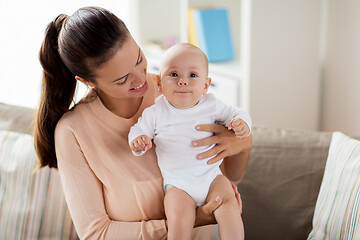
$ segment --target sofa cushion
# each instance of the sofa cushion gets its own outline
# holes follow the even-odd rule
[[[57,170],[46,168],[35,170],[37,157],[35,153],[33,136],[9,131],[0,131],[0,239],[77,239],[77,237],[66,204],[59,176]]]
[[[339,132],[334,132],[330,146],[329,153],[323,178],[315,209],[313,221],[313,229],[308,239],[360,239],[360,200],[360,141],[351,138]]]
[[[238,185],[238,188],[243,201],[243,217],[246,239],[250,240],[297,239],[305,239],[311,230],[311,222],[317,197],[321,182],[325,166],[329,145],[331,138],[331,133],[277,129],[272,129],[258,126],[253,128],[253,144],[248,165],[244,176]]]

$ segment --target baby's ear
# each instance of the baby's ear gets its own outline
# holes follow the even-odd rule
[[[161,81],[160,76],[156,74],[155,77],[156,83],[158,87],[159,92],[161,92],[162,88],[161,87]]]
[[[207,77],[209,78],[206,78],[205,82],[205,86],[203,91],[203,95],[205,95],[207,93],[209,86],[210,88],[211,82],[211,78]]]

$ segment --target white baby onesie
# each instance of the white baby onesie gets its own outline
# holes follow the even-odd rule
[[[179,109],[172,106],[162,94],[155,100],[155,104],[144,110],[137,123],[130,129],[129,136],[129,145],[132,140],[141,135],[145,135],[154,140],[159,165],[164,181],[164,187],[168,184],[173,185],[189,194],[194,200],[198,206],[204,205],[210,185],[217,175],[221,174],[219,167],[222,161],[216,163],[211,165],[206,164],[208,159],[201,160],[197,160],[196,155],[205,152],[214,146],[194,147],[191,145],[192,141],[201,139],[212,135],[212,133],[199,131],[195,130],[195,126],[201,124],[213,124],[219,122],[226,125],[234,118],[240,118],[244,120],[251,130],[251,120],[249,114],[244,110],[240,108],[225,104],[217,99],[210,93],[203,96],[197,105],[188,109]],[[140,152],[134,152],[135,155],[142,155],[144,151]]]

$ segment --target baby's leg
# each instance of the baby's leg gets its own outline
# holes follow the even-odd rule
[[[211,185],[209,191],[206,201],[207,202],[212,199],[219,195],[223,198],[223,202],[221,206],[213,212],[218,223],[220,239],[225,240],[229,239],[232,240],[244,239],[244,228],[240,212],[240,208],[238,204],[233,190],[230,181],[226,177],[222,175],[218,175],[214,180]]]
[[[178,239],[185,240],[192,240],[192,231],[194,226],[195,220],[196,208],[196,204],[192,198],[185,192],[175,187],[171,187],[170,189],[166,191],[164,202],[165,209],[165,213],[167,218],[168,224],[168,240]]]

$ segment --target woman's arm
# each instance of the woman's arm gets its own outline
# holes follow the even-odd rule
[[[235,155],[226,157],[223,162],[220,166],[220,168],[224,174],[226,176],[227,176],[229,180],[233,182],[237,182],[241,179],[245,172],[245,170],[247,166],[250,153],[250,148],[245,149],[241,152]],[[245,139],[241,139],[245,141],[238,144],[242,144],[246,145],[251,144],[252,139],[251,141],[252,136],[251,135]]]
[[[214,157],[212,159],[208,160],[208,164],[212,164],[224,159],[221,168],[223,172],[231,181],[236,182],[240,180],[244,173],[246,168],[249,156],[250,150],[252,146],[252,136],[244,138],[237,138],[232,130],[228,130],[225,126],[213,124],[205,124],[196,126],[196,130],[201,131],[212,132],[215,134],[210,137],[191,142],[194,147],[201,146],[207,146],[215,144],[213,148],[205,152],[198,155],[197,157],[199,160],[207,158]]]
[[[110,218],[107,213],[104,201],[103,189],[103,185],[95,175],[85,158],[79,145],[72,131],[65,125],[56,128],[55,141],[59,171],[68,207],[76,229],[80,239],[145,239],[149,240],[162,239],[166,239],[167,232],[165,222],[165,220],[154,220],[134,222],[129,222],[115,221]]]

